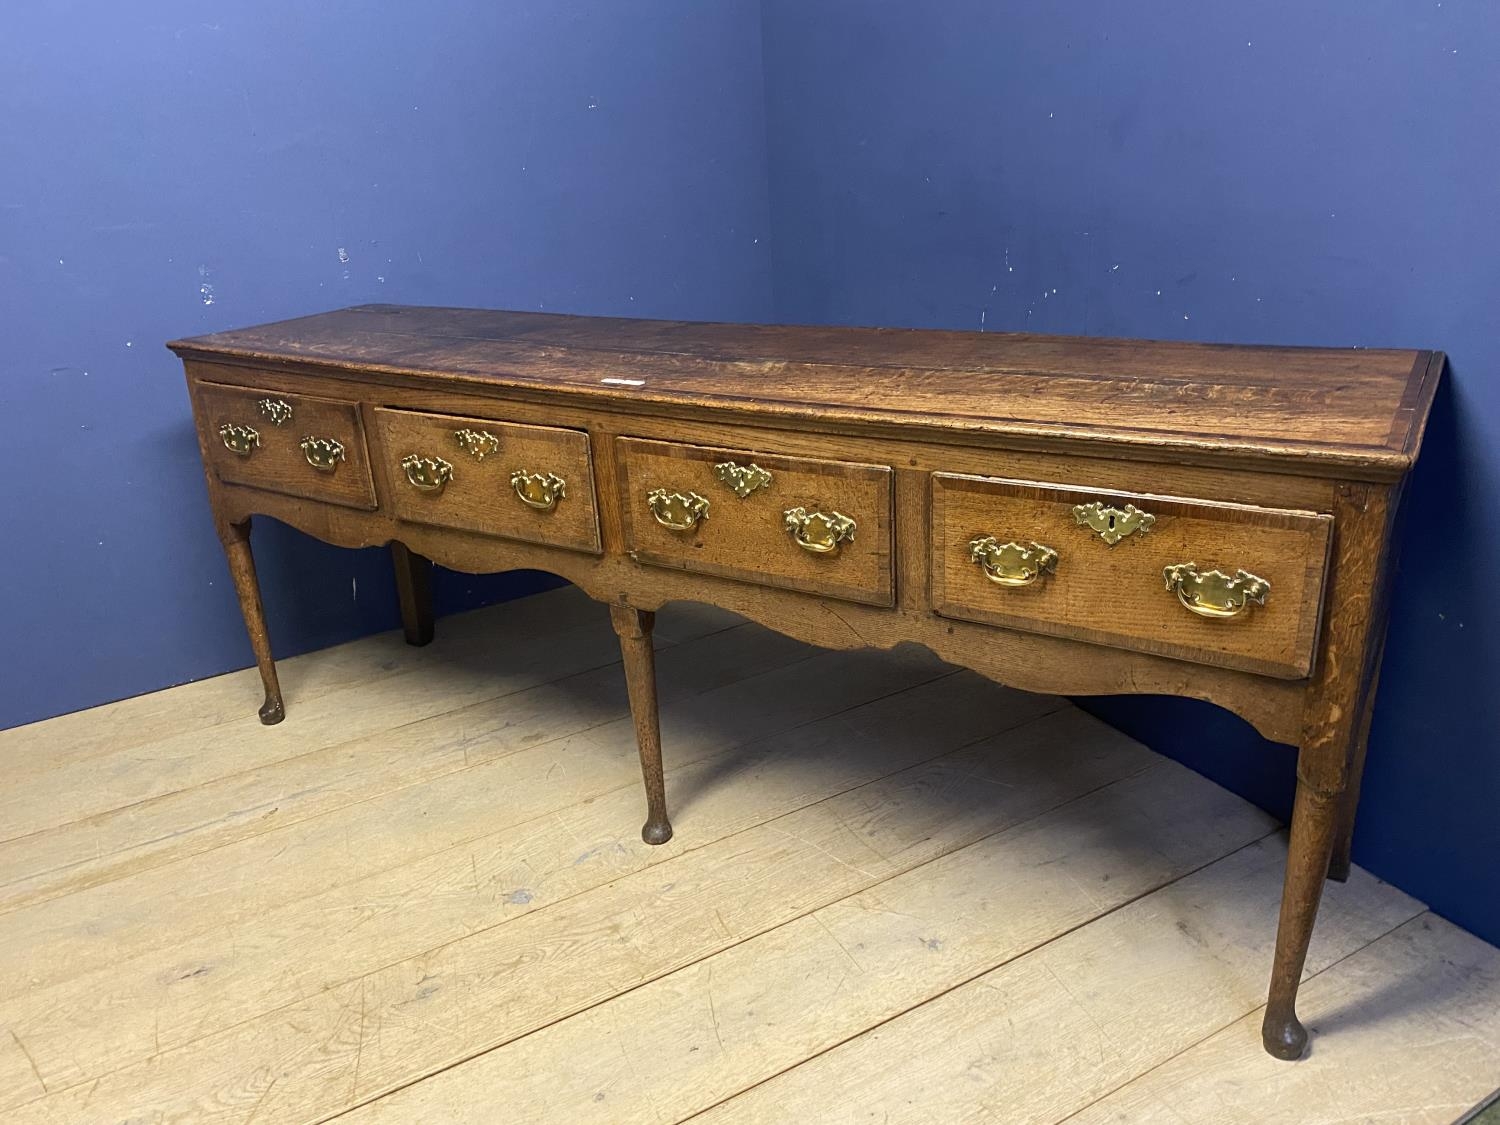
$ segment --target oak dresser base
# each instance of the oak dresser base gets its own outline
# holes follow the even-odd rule
[[[651,636],[656,610],[671,600],[707,601],[816,646],[888,648],[909,641],[1017,689],[1060,694],[1158,693],[1204,699],[1238,713],[1269,739],[1298,746],[1297,791],[1262,1041],[1274,1057],[1298,1059],[1308,1043],[1294,1003],[1325,878],[1344,879],[1385,626],[1392,520],[1443,364],[1441,353],[1264,349],[979,334],[681,324],[457,310],[370,306],[171,344],[185,362],[214,517],[264,686],[263,723],[285,717],[250,546],[251,517],[268,515],[341,547],[390,546],[406,641],[419,646],[432,640],[431,563],[474,573],[536,568],[558,574],[607,607],[622,655],[647,799],[644,841],[670,840]]]

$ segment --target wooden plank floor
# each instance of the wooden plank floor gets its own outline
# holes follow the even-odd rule
[[[1273,1062],[1258,1047],[1259,1009],[1269,967],[1284,845],[1278,826],[1253,807],[1058,700],[1014,693],[917,651],[822,653],[703,606],[669,607],[657,636],[674,840],[656,849],[638,840],[644,805],[615,642],[602,607],[562,590],[444,621],[431,648],[407,649],[395,633],[283,662],[289,719],[263,729],[252,670],[0,733],[0,1119],[9,1122],[872,1122],[1450,1122],[1500,1084],[1500,953],[1362,871],[1328,889],[1302,992],[1314,1053],[1297,1066]]]

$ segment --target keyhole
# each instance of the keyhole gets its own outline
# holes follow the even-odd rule
[[[1116,529],[1116,515],[1112,512],[1107,517],[1109,530],[1112,531]]]

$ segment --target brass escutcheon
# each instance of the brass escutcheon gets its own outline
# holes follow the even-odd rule
[[[454,435],[458,445],[476,460],[482,462],[485,457],[498,451],[499,438],[485,430],[476,431],[468,427],[455,431]]]
[[[410,484],[420,491],[435,493],[440,493],[453,478],[453,465],[439,457],[424,457],[414,453],[404,457],[400,463]]]
[[[1014,587],[1028,585],[1034,582],[1044,574],[1054,572],[1059,554],[1051,548],[1032,541],[1027,547],[1015,542],[999,543],[992,535],[974,538],[969,544],[971,560],[979,565],[988,580],[1002,586]]]
[[[533,474],[521,469],[511,472],[510,481],[520,501],[533,508],[544,511],[550,511],[555,508],[559,499],[566,498],[565,483],[564,479],[552,473]]]
[[[799,546],[813,553],[824,554],[836,552],[844,542],[852,542],[857,525],[855,520],[836,511],[825,513],[820,511],[808,512],[801,506],[784,511],[784,525]]]
[[[1263,607],[1270,590],[1270,583],[1240,568],[1233,577],[1215,569],[1200,573],[1193,562],[1165,566],[1163,573],[1166,590],[1176,592],[1180,603],[1190,611],[1201,616],[1221,619],[1237,616],[1252,602]]]
[[[343,445],[335,439],[310,436],[304,436],[299,445],[309,465],[320,472],[331,473],[335,471],[339,462],[345,460],[345,451]]]
[[[772,474],[767,470],[753,463],[745,466],[741,466],[731,461],[714,464],[713,470],[715,478],[724,483],[742,499],[747,497],[758,489],[768,486],[772,480]]]
[[[286,401],[269,397],[258,399],[257,407],[259,414],[273,425],[279,427],[283,425],[292,418],[292,407]]]
[[[219,426],[217,431],[225,447],[238,455],[248,457],[260,444],[260,435],[253,427],[231,422],[225,422]]]
[[[694,492],[683,493],[671,492],[657,487],[646,494],[646,502],[655,520],[663,526],[675,531],[690,531],[707,516],[710,503],[707,499]]]
[[[1075,505],[1073,511],[1077,524],[1087,526],[1099,534],[1106,544],[1113,546],[1122,539],[1138,531],[1143,533],[1149,530],[1156,520],[1155,516],[1127,503],[1123,510],[1095,503]]]

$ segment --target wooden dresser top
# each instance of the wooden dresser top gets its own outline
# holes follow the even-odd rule
[[[366,305],[302,318],[177,341],[168,346],[185,358],[321,372],[341,377],[436,378],[509,390],[524,396],[691,415],[705,409],[811,423],[822,429],[898,429],[909,436],[1084,453],[1119,452],[1185,462],[1253,464],[1271,470],[1389,481],[1400,476],[1415,459],[1444,357],[1433,351],[1260,347],[1036,335],[877,328],[770,326],[623,319],[467,309]]]

